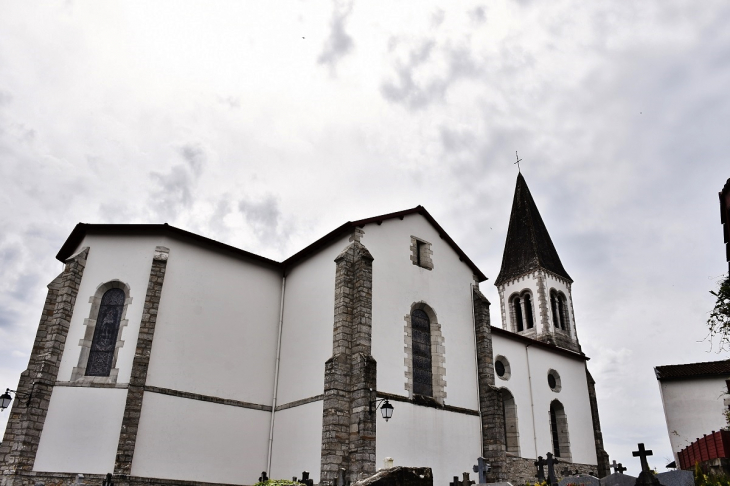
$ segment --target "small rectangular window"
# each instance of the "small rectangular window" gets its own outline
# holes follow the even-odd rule
[[[428,242],[414,236],[411,236],[411,258],[412,264],[431,271],[434,267],[432,257],[433,253],[431,249],[432,245]]]

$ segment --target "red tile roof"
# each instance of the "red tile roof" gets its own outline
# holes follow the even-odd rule
[[[663,381],[723,375],[730,377],[730,360],[724,360],[722,361],[706,362],[672,365],[659,366],[655,367],[655,373],[658,380]]]

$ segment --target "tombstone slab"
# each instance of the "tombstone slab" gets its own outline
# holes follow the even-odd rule
[[[494,483],[480,483],[480,485],[478,486],[512,486],[512,484],[508,482],[496,482]]]
[[[660,473],[656,476],[662,486],[695,486],[693,471],[677,470],[676,471],[672,471]]]
[[[637,478],[630,475],[625,474],[621,473],[614,473],[612,474],[600,479],[601,486],[635,486]]]
[[[601,483],[599,479],[593,476],[587,475],[575,475],[573,476],[567,476],[560,480],[559,486],[601,486]]]

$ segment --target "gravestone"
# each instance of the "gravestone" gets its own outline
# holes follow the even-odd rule
[[[693,471],[676,470],[674,471],[664,472],[656,475],[657,478],[662,486],[694,486],[695,484]]]
[[[479,480],[479,484],[486,484],[487,482],[486,476],[487,472],[489,472],[491,468],[490,464],[487,463],[483,457],[479,457],[477,461],[477,465],[473,465],[473,471],[478,473]]]
[[[338,473],[337,486],[346,486],[345,474],[346,472],[345,468],[340,468]]]
[[[453,478],[453,482],[449,483],[449,486],[460,486],[460,482],[458,476],[454,476]]]
[[[634,486],[636,482],[637,478],[630,475],[624,474],[621,472],[617,472],[605,477],[600,479],[601,486]]]
[[[547,459],[546,460],[546,464],[548,467],[548,474],[547,481],[550,486],[559,484],[555,474],[554,465],[560,462],[558,459],[554,458],[552,453],[548,452],[546,455]]]
[[[475,482],[475,481],[470,479],[470,473],[468,472],[464,472],[462,473],[463,477],[462,481],[460,483],[461,486],[470,486],[476,483]]]
[[[264,471],[263,471],[261,476],[258,481],[260,482],[267,481],[269,479],[266,472]]]
[[[545,481],[544,466],[548,464],[547,463],[542,456],[538,456],[538,461],[534,462],[534,464],[537,468],[537,473],[535,477],[537,478],[538,482],[542,482]]]
[[[652,450],[646,450],[643,443],[638,443],[638,451],[633,451],[632,453],[634,457],[640,457],[642,470],[637,479],[635,485],[638,486],[660,486],[661,484],[657,478],[649,468],[646,457],[653,455]]]
[[[84,475],[82,474],[77,474],[75,482],[76,485],[84,485]]]
[[[114,484],[112,480],[112,475],[111,473],[107,473],[105,479],[102,483],[102,486],[114,486]]]
[[[628,469],[624,467],[623,468],[622,463],[617,463],[614,459],[613,462],[610,467],[614,469],[614,473],[619,473],[624,474],[622,473]]]
[[[309,478],[309,474],[311,474],[307,471],[303,471],[302,474],[302,479],[298,481],[298,482],[307,486],[313,486],[313,480]]]
[[[579,475],[567,476],[560,480],[559,485],[560,486],[574,485],[575,486],[601,486],[601,483],[599,479],[595,477],[590,475],[581,474]]]

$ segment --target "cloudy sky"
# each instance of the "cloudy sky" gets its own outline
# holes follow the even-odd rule
[[[516,174],[515,151],[519,152],[523,172],[565,266],[572,277],[579,338],[596,381],[607,452],[636,474],[639,464],[630,454],[639,441],[655,451],[650,463],[660,469],[672,458],[653,366],[722,359],[704,339],[714,284],[726,270],[716,194],[730,175],[730,5],[723,1],[609,1],[368,2],[18,2],[0,1],[0,387],[14,387],[28,359],[47,284],[63,269],[53,257],[76,223],[169,223],[274,259],[283,259],[344,222],[423,204],[490,279],[481,286],[492,302],[499,304],[493,282],[499,271]],[[493,323],[498,324],[498,305],[492,308]],[[0,432],[5,428],[7,412],[0,416]]]

